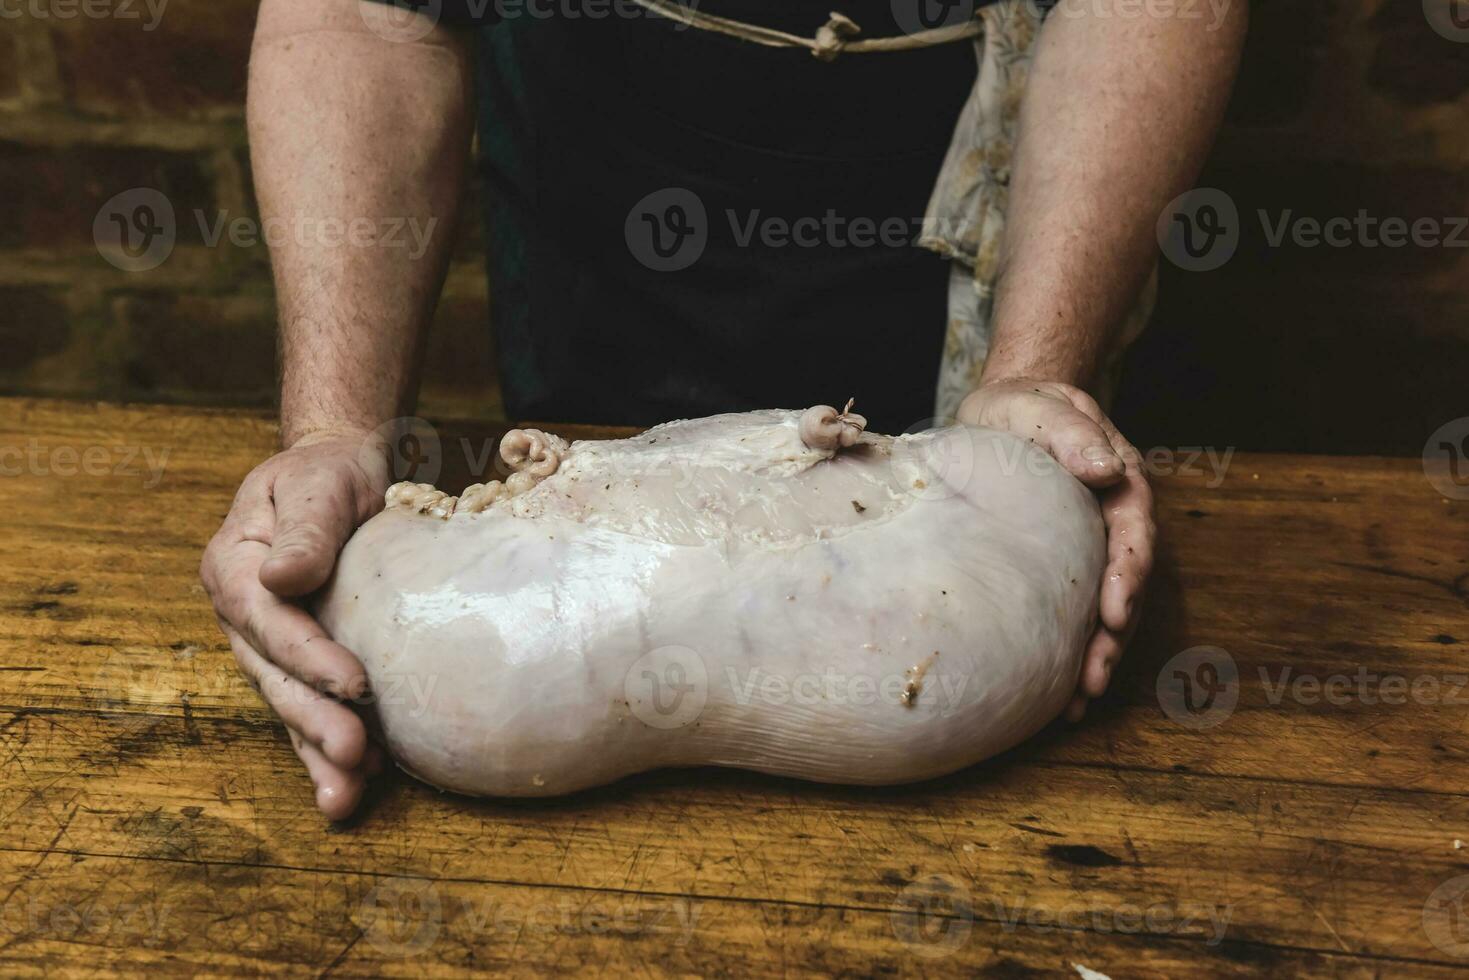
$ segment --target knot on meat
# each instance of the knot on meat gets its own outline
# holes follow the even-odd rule
[[[566,441],[557,436],[535,429],[513,429],[506,433],[501,442],[500,453],[503,460],[515,471],[528,473],[538,480],[554,474],[560,465],[561,458],[568,448]]]
[[[826,451],[834,451],[852,446],[858,441],[868,423],[864,417],[850,411],[855,400],[850,398],[840,413],[833,406],[819,405],[806,411],[800,419],[799,432],[802,442],[809,448]]]

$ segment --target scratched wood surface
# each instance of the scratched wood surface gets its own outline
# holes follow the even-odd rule
[[[1077,976],[1076,964],[1114,977],[1272,974],[1447,976],[1469,968],[1469,801],[1469,504],[1436,493],[1416,461],[1233,455],[1220,482],[1206,460],[1155,458],[1165,543],[1145,625],[1106,699],[1079,728],[1058,725],[1004,758],[932,783],[884,790],[847,790],[714,769],[656,773],[562,801],[510,804],[445,796],[397,774],[382,778],[351,824],[324,825],[282,732],[236,672],[195,577],[198,557],[242,477],[272,446],[269,419],[191,410],[0,399],[0,974],[282,974],[371,976],[602,970],[644,974]],[[496,437],[490,428],[440,426],[445,485],[455,486]]]

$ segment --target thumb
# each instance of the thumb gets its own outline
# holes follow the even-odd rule
[[[293,478],[288,472],[277,477],[274,493],[276,520],[271,550],[259,570],[260,583],[272,592],[284,597],[300,596],[312,592],[325,583],[335,564],[336,556],[354,529],[355,504],[346,480],[321,471]]]
[[[1114,484],[1125,475],[1125,462],[1116,452],[1102,426],[1082,412],[1074,408],[1065,408],[1050,426],[1049,440],[1037,439],[1073,476],[1091,488],[1101,488]]]
[[[983,386],[966,397],[959,410],[959,422],[1004,430],[1029,441],[1048,452],[1071,474],[1089,487],[1102,488],[1116,483],[1126,472],[1125,462],[1117,453],[1102,421],[1105,417],[1092,399],[1079,390],[1060,385],[1026,381]]]

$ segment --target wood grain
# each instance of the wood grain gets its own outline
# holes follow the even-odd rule
[[[1469,675],[1469,504],[1438,496],[1414,461],[1234,455],[1221,483],[1207,470],[1155,474],[1164,544],[1146,621],[1108,696],[1081,727],[1057,726],[1003,758],[936,782],[884,790],[848,790],[710,769],[652,774],[559,802],[513,805],[445,796],[398,775],[383,778],[354,822],[324,825],[282,732],[234,668],[195,575],[198,557],[244,474],[272,448],[271,420],[234,413],[0,399],[0,969],[8,974],[141,973],[410,975],[587,970],[716,975],[919,974],[1075,975],[1074,963],[1115,976],[1203,974],[1446,975],[1469,965],[1469,929],[1451,931],[1459,884],[1469,889],[1469,797],[1464,776]],[[1169,659],[1201,644],[1221,648],[1237,671],[1237,706],[1206,729],[1171,707]],[[439,427],[445,487],[459,485],[497,432],[447,423]]]

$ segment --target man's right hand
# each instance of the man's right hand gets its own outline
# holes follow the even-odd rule
[[[362,719],[344,702],[366,694],[368,680],[358,659],[334,640],[296,600],[325,584],[340,550],[357,526],[381,509],[391,471],[377,435],[362,430],[337,430],[310,434],[254,469],[244,480],[223,523],[204,552],[200,574],[241,671],[286,725],[294,748],[313,781],[317,806],[331,820],[345,819],[356,808],[368,777],[382,765],[381,750],[368,742]]]

